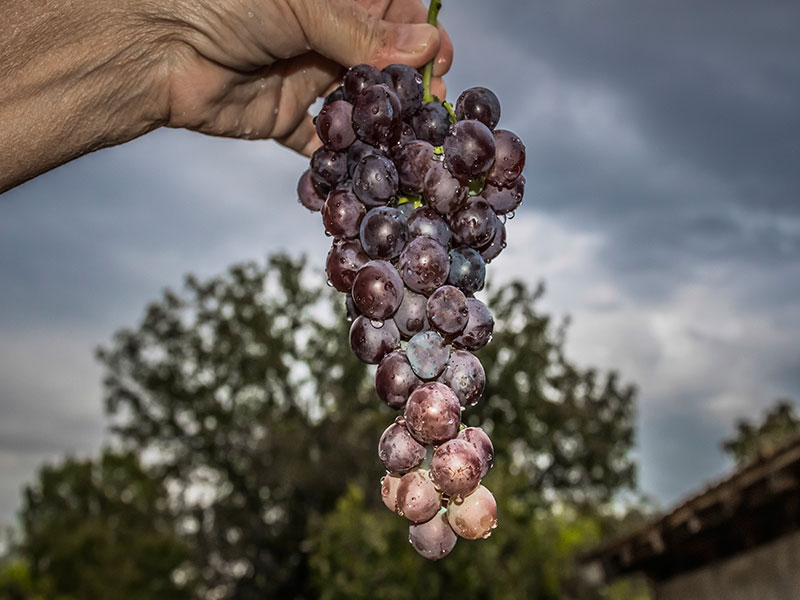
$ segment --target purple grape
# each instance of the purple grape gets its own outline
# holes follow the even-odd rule
[[[445,165],[452,174],[461,181],[465,181],[479,178],[489,170],[495,158],[495,145],[491,130],[478,120],[465,120],[458,122],[452,126],[443,144],[444,149]]]
[[[298,202],[311,211],[316,212],[320,211],[325,202],[325,197],[319,194],[313,184],[311,169],[305,171],[299,180],[297,186]]]
[[[491,340],[494,324],[494,320],[488,307],[481,301],[475,298],[467,298],[466,302],[469,315],[467,325],[461,334],[453,340],[453,345],[457,347],[472,351],[476,351],[482,348]]]
[[[360,200],[368,207],[374,207],[384,205],[397,194],[399,181],[395,165],[385,156],[377,154],[368,154],[362,158],[354,170],[353,177],[353,189]]]
[[[402,474],[419,466],[426,457],[426,448],[412,437],[402,420],[392,423],[383,433],[378,443],[379,458],[388,472],[392,474]]]
[[[466,440],[456,438],[446,441],[435,450],[431,462],[431,477],[435,484],[445,495],[456,497],[463,497],[477,488],[481,480],[481,460],[475,447]]]
[[[416,523],[422,523],[429,520],[438,513],[441,506],[441,495],[430,478],[429,471],[422,469],[415,469],[402,476],[398,485],[396,499],[397,513]]]
[[[340,188],[330,192],[321,210],[323,223],[327,233],[338,239],[345,239],[358,237],[361,223],[366,211],[364,206],[352,191],[346,188]]]
[[[494,225],[495,232],[489,244],[479,249],[479,252],[486,263],[490,262],[499,255],[506,246],[506,232],[505,225],[501,219],[495,215],[495,227]]]
[[[422,76],[417,70],[409,66],[400,64],[392,64],[383,69],[383,73],[389,77],[393,88],[400,102],[403,117],[409,116],[419,109],[422,102],[424,90]]]
[[[402,476],[397,475],[388,474],[381,478],[381,494],[383,502],[388,509],[394,512],[397,512],[397,490],[401,477]]]
[[[484,247],[490,243],[496,231],[496,216],[487,201],[479,196],[471,196],[467,201],[466,205],[451,217],[450,222],[451,231],[454,239],[460,244],[474,248]]]
[[[502,215],[512,212],[517,209],[522,202],[524,194],[525,183],[526,183],[524,175],[520,175],[519,177],[510,188],[501,188],[488,183],[485,186],[482,195],[498,215]]]
[[[432,208],[428,206],[424,206],[415,210],[408,219],[409,237],[414,238],[420,236],[427,236],[436,240],[445,248],[449,245],[451,237],[451,232],[445,220]]]
[[[448,277],[448,283],[457,287],[463,291],[467,296],[483,289],[485,281],[485,262],[479,253],[475,250],[471,248],[459,248],[450,251],[450,257],[451,265]]]
[[[455,109],[455,113],[458,120],[473,119],[480,121],[490,129],[494,129],[499,121],[501,113],[501,109],[499,101],[494,93],[486,88],[480,87],[474,87],[464,91],[457,100]]]
[[[352,122],[355,132],[358,137],[369,144],[390,146],[397,141],[401,133],[402,119],[401,121],[400,103],[395,93],[387,84],[375,84],[362,90],[354,102]]]
[[[441,509],[434,517],[428,521],[423,523],[409,525],[409,540],[414,548],[421,556],[430,560],[438,560],[448,555],[454,547],[457,541],[457,536],[448,523],[445,509]]]
[[[501,187],[511,187],[521,174],[525,164],[525,147],[518,135],[506,130],[494,130],[495,149],[495,160],[486,177],[487,181]]]
[[[393,318],[400,332],[403,339],[407,339],[421,332],[429,329],[429,325],[427,317],[427,299],[424,295],[416,293],[408,289],[405,289],[403,299],[398,309]]]
[[[495,499],[489,490],[481,485],[474,491],[464,498],[462,502],[449,502],[447,510],[448,522],[456,534],[466,539],[472,539],[487,538],[497,525],[497,507]]]
[[[386,355],[381,361],[376,372],[375,383],[378,396],[392,409],[399,410],[403,408],[411,392],[422,383],[413,371],[405,354],[398,351]]]
[[[365,157],[372,154],[382,155],[382,152],[377,148],[357,139],[351,145],[348,150],[348,172],[351,178],[354,176],[355,169],[360,161]]]
[[[442,145],[448,133],[450,126],[450,117],[448,111],[441,103],[435,102],[424,103],[411,118],[411,125],[418,139],[429,142],[435,147]]]
[[[343,86],[340,85],[325,97],[323,104],[324,106],[332,103],[336,101],[344,100],[344,93]]]
[[[383,321],[379,326],[372,323],[368,317],[361,315],[354,320],[351,326],[349,338],[352,350],[361,361],[370,364],[378,364],[385,355],[399,347],[400,341],[399,331],[392,320]]]
[[[320,139],[327,148],[334,150],[344,150],[354,142],[356,138],[352,125],[352,104],[343,100],[339,100],[324,105],[315,121],[317,133]]]
[[[400,190],[407,194],[422,194],[425,177],[429,169],[435,164],[433,147],[427,141],[415,140],[398,146],[392,151],[392,157],[398,173]]]
[[[398,269],[405,284],[412,290],[419,293],[428,294],[446,282],[450,271],[450,258],[445,247],[434,239],[426,236],[420,236],[411,240],[401,252]]]
[[[329,280],[335,289],[344,293],[349,293],[352,288],[353,281],[360,268],[368,262],[369,258],[357,241],[353,240],[335,241],[328,254],[326,262],[326,272]]]
[[[398,211],[400,211],[404,218],[405,218],[407,222],[411,215],[414,211],[414,202],[408,201],[399,203],[396,207]]]
[[[400,136],[397,141],[397,145],[408,143],[417,140],[416,135],[412,127],[407,123],[403,122],[401,126],[401,131]]]
[[[486,379],[484,369],[479,359],[466,350],[455,350],[451,352],[449,361],[438,380],[451,388],[457,396],[462,407],[474,406],[480,399],[485,388]]]
[[[379,321],[389,319],[396,311],[402,300],[404,287],[401,278],[391,263],[381,260],[374,260],[365,264],[358,272],[353,280],[352,291],[354,302],[364,316]],[[396,325],[392,322],[393,326],[396,330]]]
[[[457,438],[465,440],[474,446],[481,461],[481,479],[485,477],[494,464],[494,452],[493,445],[489,437],[481,427],[469,427],[460,431]]]
[[[345,153],[336,151],[321,147],[314,152],[311,159],[311,171],[314,181],[329,187],[334,187],[345,180],[347,175],[347,162]]]
[[[345,300],[345,308],[347,316],[347,320],[350,322],[354,321],[361,313],[355,305],[351,294],[347,293]]]
[[[452,336],[461,332],[467,324],[469,314],[466,303],[466,298],[462,291],[451,285],[445,285],[440,287],[431,294],[427,302],[427,312],[429,320],[439,332],[447,336]]]
[[[416,388],[410,396],[405,408],[406,425],[414,438],[421,443],[437,445],[456,437],[459,428],[461,412],[458,400],[452,390],[445,385],[438,382],[428,382]]]
[[[368,255],[377,259],[391,260],[399,256],[408,238],[408,229],[406,221],[400,211],[395,208],[387,207],[380,207],[369,211],[361,223],[360,236],[362,246]]]
[[[362,64],[353,67],[348,70],[343,79],[343,98],[352,104],[361,92],[372,85],[381,83],[385,84],[390,82],[389,78],[381,71],[372,65]]]
[[[468,189],[446,169],[442,163],[437,162],[431,167],[426,175],[423,186],[424,195],[430,207],[440,214],[447,216],[459,210],[465,205],[468,195]]]
[[[406,348],[406,354],[409,362],[415,374],[422,379],[427,380],[436,378],[442,371],[449,360],[450,350],[442,336],[434,331],[430,330],[415,335],[410,339]]]

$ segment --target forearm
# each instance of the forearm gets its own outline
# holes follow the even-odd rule
[[[135,0],[0,0],[0,192],[88,152],[127,141],[156,128],[165,118],[162,51],[164,44],[153,21]]]

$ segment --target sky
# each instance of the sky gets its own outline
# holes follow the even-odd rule
[[[638,386],[637,447],[641,488],[665,507],[731,468],[718,446],[739,418],[755,419],[778,397],[800,398],[800,46],[800,4],[786,0],[623,0],[449,1],[439,14],[455,43],[455,61],[446,81],[452,101],[466,87],[481,85],[494,90],[504,107],[500,126],[517,132],[527,144],[526,201],[508,226],[508,248],[488,269],[496,283],[518,278],[548,286],[542,308],[559,318],[572,317],[567,352],[579,365],[613,369]],[[130,143],[83,157],[0,196],[0,524],[12,524],[23,484],[32,480],[39,465],[65,455],[90,456],[105,439],[100,368],[92,355],[119,327],[136,325],[147,302],[157,298],[165,287],[180,287],[184,273],[215,276],[235,262],[263,259],[276,250],[307,255],[322,269],[329,244],[318,218],[296,204],[295,184],[308,161],[272,143],[216,139],[182,131],[160,130]]]

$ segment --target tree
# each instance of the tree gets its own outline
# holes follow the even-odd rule
[[[740,419],[736,425],[736,433],[721,443],[722,449],[732,457],[737,465],[742,465],[762,455],[770,452],[800,433],[800,418],[797,414],[793,403],[787,399],[778,399],[774,404],[765,414],[761,423],[754,423],[745,419]]]

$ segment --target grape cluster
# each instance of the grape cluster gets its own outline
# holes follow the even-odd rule
[[[320,211],[326,233],[334,239],[325,265],[330,284],[345,295],[351,325],[349,342],[358,359],[376,366],[376,390],[383,403],[402,413],[381,435],[377,453],[387,472],[380,486],[385,506],[411,521],[409,539],[418,554],[434,560],[447,556],[459,536],[469,539],[487,538],[497,524],[497,507],[491,492],[480,483],[493,464],[494,450],[488,435],[480,428],[461,425],[461,412],[479,401],[485,388],[485,371],[474,353],[490,341],[495,321],[486,305],[472,296],[483,288],[487,264],[506,247],[505,223],[523,199],[525,147],[517,135],[498,128],[500,105],[493,92],[477,86],[462,93],[453,109],[447,102],[425,101],[423,81],[418,71],[405,65],[392,65],[382,70],[359,64],[345,74],[342,85],[329,95],[314,123],[323,146],[313,154],[310,167],[298,181],[299,202],[312,211]]]

